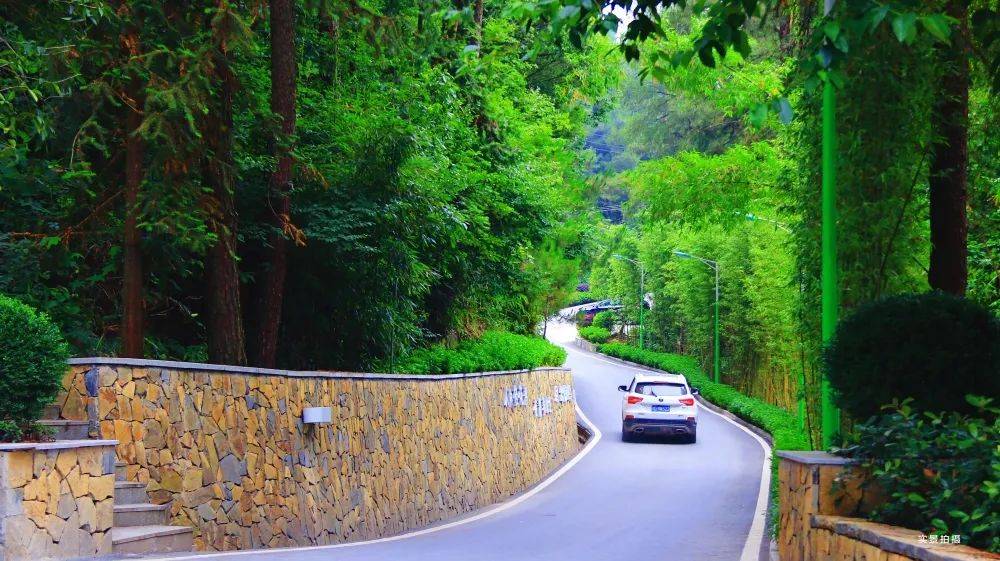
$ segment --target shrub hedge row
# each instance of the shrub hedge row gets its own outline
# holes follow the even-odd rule
[[[812,449],[807,433],[801,429],[796,415],[779,407],[745,395],[728,385],[714,382],[703,372],[694,358],[670,353],[652,351],[621,343],[606,343],[598,346],[598,351],[607,355],[667,371],[684,375],[692,386],[698,388],[703,398],[712,403],[763,429],[772,435],[775,449],[798,450]]]
[[[26,438],[38,438],[43,432],[36,422],[41,416],[45,407],[55,398],[66,370],[66,361],[69,356],[69,348],[58,328],[48,316],[15,299],[0,294],[0,441],[16,441]]]
[[[580,337],[590,342],[599,344],[607,342],[611,335],[610,331],[606,328],[595,325],[579,328],[578,333]]]
[[[462,341],[456,347],[448,347],[443,344],[439,344],[412,352],[396,363],[394,368],[395,372],[413,374],[443,374],[527,369],[545,366],[560,366],[565,362],[566,354],[565,350],[541,338],[500,331],[486,331],[480,339]],[[392,366],[385,362],[378,365],[380,370],[387,370]]]

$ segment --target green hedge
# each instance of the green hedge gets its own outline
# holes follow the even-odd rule
[[[614,325],[618,322],[618,313],[613,310],[605,310],[595,314],[592,324],[601,327],[610,331],[614,329]]]
[[[404,357],[395,366],[394,371],[399,373],[418,374],[443,374],[527,369],[543,366],[561,366],[566,360],[566,350],[540,338],[499,331],[486,331],[480,339],[462,341],[457,346],[450,348],[442,344],[416,350]],[[380,370],[388,370],[390,365],[385,362],[378,365]]]
[[[15,441],[25,437],[37,436],[38,428],[35,422],[41,417],[44,409],[56,396],[67,368],[66,361],[69,357],[69,348],[58,328],[46,315],[15,299],[0,295],[0,441]]]
[[[796,415],[779,407],[745,395],[728,385],[714,382],[703,373],[696,360],[691,357],[669,353],[651,351],[621,343],[607,343],[598,346],[598,351],[604,354],[625,360],[684,375],[692,386],[699,389],[702,397],[712,403],[763,429],[772,435],[775,449],[796,450],[810,450],[811,446],[807,434],[799,428],[799,422]]]
[[[590,342],[599,344],[607,342],[611,335],[610,331],[608,329],[594,325],[586,327],[582,327],[577,331],[580,337]]]

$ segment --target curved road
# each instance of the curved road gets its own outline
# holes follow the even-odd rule
[[[594,561],[636,558],[675,561],[757,561],[759,537],[747,540],[756,514],[765,450],[755,438],[735,424],[702,408],[699,417],[698,443],[692,445],[667,442],[623,443],[620,438],[620,398],[616,386],[627,383],[636,370],[568,345],[575,331],[571,326],[550,324],[550,338],[568,347],[567,366],[573,369],[577,404],[604,436],[574,465],[550,484],[514,505],[474,520],[408,538],[353,545],[200,555],[196,558],[216,558],[228,561],[350,561],[399,560],[458,561],[488,560],[505,561],[554,560]],[[763,530],[759,520],[754,533]]]

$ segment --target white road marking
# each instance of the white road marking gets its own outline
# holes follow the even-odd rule
[[[534,487],[510,500],[496,505],[480,513],[448,523],[393,536],[363,541],[324,545],[234,551],[205,553],[182,556],[142,557],[142,561],[171,561],[194,560],[251,555],[281,554],[304,551],[318,551],[377,544],[391,542],[429,534],[471,523],[492,516],[510,509],[529,499],[556,481],[584,458],[596,446],[603,436],[602,432],[586,415],[575,402],[576,412],[593,433],[592,437],[580,452],[560,468]]]
[[[721,418],[748,434],[760,444],[764,453],[764,459],[762,463],[760,482],[754,516],[739,561],[757,561],[763,540],[766,521],[766,514],[770,490],[771,478],[770,470],[771,466],[772,451],[770,445],[757,434],[726,416],[701,406],[700,411],[706,411]],[[604,359],[593,355],[595,354],[572,348],[567,349],[595,360],[621,367],[641,372],[654,372],[651,370]]]

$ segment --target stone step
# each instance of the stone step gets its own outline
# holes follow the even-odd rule
[[[44,408],[42,418],[47,420],[52,419],[59,419],[61,414],[61,407],[55,404],[50,404]]]
[[[50,420],[40,420],[39,423],[55,430],[55,440],[82,440],[88,438],[88,421],[58,420]]]
[[[111,532],[113,554],[143,554],[191,551],[193,547],[193,530],[187,527],[159,525],[152,525],[148,526],[112,527]]]
[[[137,482],[125,481],[116,481],[115,486],[114,505],[125,505],[149,503],[149,499],[145,484]]]
[[[114,518],[113,527],[148,526],[166,525],[168,520],[168,511],[171,505],[167,504],[158,505],[149,503],[140,503],[136,504],[115,504],[113,508]]]
[[[115,476],[116,481],[127,481],[127,475],[126,468],[127,464],[125,462],[117,461],[115,464]]]

